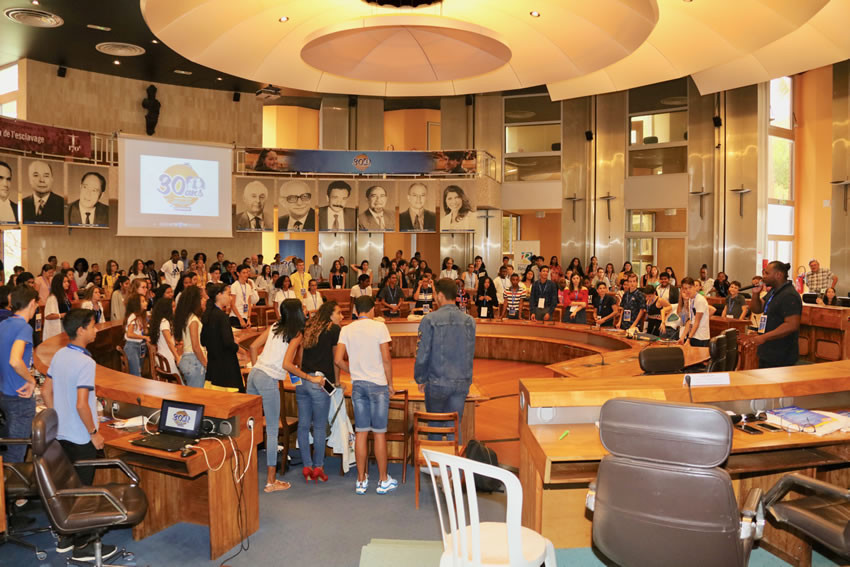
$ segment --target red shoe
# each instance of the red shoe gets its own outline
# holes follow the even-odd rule
[[[310,468],[305,466],[302,470],[302,473],[305,479],[305,482],[309,483],[309,481],[313,478],[313,469]]]
[[[328,477],[325,473],[321,467],[316,467],[312,469],[312,478],[316,480],[317,485],[319,481],[324,482],[328,482]]]

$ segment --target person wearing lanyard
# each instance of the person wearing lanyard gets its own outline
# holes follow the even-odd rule
[[[581,285],[582,276],[577,273],[573,273],[570,279],[569,288],[564,298],[564,307],[568,308],[562,316],[562,322],[569,323],[586,324],[586,308],[588,304],[589,293],[587,289]]]
[[[314,279],[309,281],[307,295],[301,299],[307,317],[311,317],[316,313],[323,303],[323,299],[321,295],[317,290],[318,282]]]
[[[367,295],[371,296],[370,277],[367,273],[361,273],[355,286],[350,290],[351,305],[353,306],[355,299],[362,296]],[[356,320],[356,314],[352,308],[352,319]]]
[[[521,287],[519,274],[514,273],[509,277],[510,285],[503,292],[504,301],[501,306],[500,318],[516,319],[520,319],[521,303],[525,296],[525,290]]]
[[[230,295],[233,296],[232,305],[229,318],[232,327],[237,328],[246,328],[250,326],[251,314],[252,307],[251,302],[251,297],[253,293],[252,284],[248,282],[251,270],[250,266],[243,264],[238,266],[237,273],[239,279],[230,286]]]
[[[789,264],[775,261],[770,263],[764,273],[762,285],[753,290],[750,306],[753,313],[760,314],[758,330],[758,334],[750,336],[750,342],[758,347],[759,368],[768,368],[795,365],[799,357],[799,330],[802,311],[802,299],[788,279]],[[772,289],[762,300],[760,294],[765,284]]]
[[[379,292],[377,298],[385,317],[390,318],[399,317],[400,313],[399,308],[399,304],[403,294],[398,286],[398,276],[394,273],[390,273],[387,279],[386,285]]]
[[[498,301],[500,308],[504,303],[504,291],[508,289],[511,285],[507,267],[503,265],[499,267],[498,275],[494,282]]]
[[[702,347],[709,347],[710,337],[709,321],[711,309],[705,297],[697,292],[695,282],[692,278],[684,277],[681,282],[683,299],[685,299],[689,316],[679,339],[679,345],[688,342],[691,346]]]
[[[302,299],[306,297],[310,282],[313,278],[309,274],[305,272],[304,265],[304,261],[299,258],[295,260],[296,272],[290,275],[290,277],[293,289],[295,289],[297,294],[299,294],[299,298]]]
[[[646,299],[644,293],[637,289],[638,276],[632,272],[629,272],[624,275],[624,288],[621,293],[620,306],[622,308],[620,312],[620,320],[617,326],[621,329],[631,332],[635,332],[645,315],[646,311]]]

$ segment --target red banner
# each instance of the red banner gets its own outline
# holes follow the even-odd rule
[[[54,155],[90,158],[92,154],[92,148],[91,133],[55,127],[0,117],[0,147],[39,153]]]

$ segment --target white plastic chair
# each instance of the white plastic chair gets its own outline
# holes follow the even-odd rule
[[[554,547],[550,541],[534,531],[521,526],[522,490],[519,479],[509,471],[461,457],[424,449],[423,453],[431,475],[440,521],[444,550],[439,567],[487,567],[491,566],[538,567],[543,563],[547,567],[557,567]],[[506,522],[480,522],[479,517],[474,474],[495,479],[504,484],[507,498]],[[434,464],[438,468],[450,528],[447,534],[436,478]],[[463,497],[463,478],[466,484],[466,498]]]

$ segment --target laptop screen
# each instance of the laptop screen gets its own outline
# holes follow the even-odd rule
[[[162,400],[161,413],[158,428],[161,433],[165,433],[194,438],[199,437],[204,414],[204,406],[199,404],[192,404],[192,403]]]

